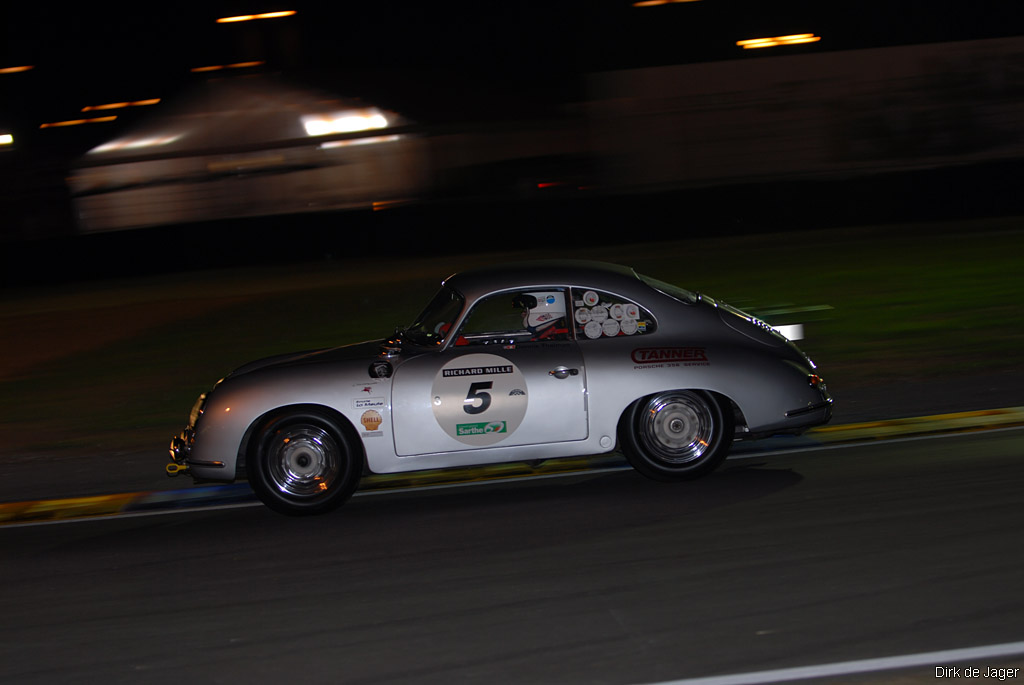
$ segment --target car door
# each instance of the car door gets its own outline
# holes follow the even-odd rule
[[[466,317],[447,349],[418,356],[396,367],[392,382],[392,414],[397,455],[403,456],[499,448],[587,439],[588,435],[586,377],[582,356],[565,318],[567,291],[555,288],[533,288],[528,291],[507,291],[482,299]]]

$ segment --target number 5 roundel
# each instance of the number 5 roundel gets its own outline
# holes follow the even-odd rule
[[[452,360],[444,365],[435,379],[432,388],[432,403],[434,415],[440,426],[448,435],[465,444],[478,447],[493,445],[505,439],[519,427],[526,413],[528,398],[525,378],[521,371],[509,360],[493,354],[469,354]]]

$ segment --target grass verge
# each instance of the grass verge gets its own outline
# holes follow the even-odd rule
[[[0,458],[47,451],[162,449],[170,435],[180,429],[194,398],[231,369],[257,357],[381,338],[413,318],[444,276],[469,266],[552,256],[539,247],[533,250],[421,259],[346,259],[300,266],[203,272],[46,287],[9,289],[0,296]],[[806,338],[799,344],[818,364],[833,389],[890,380],[1020,369],[1024,360],[1024,278],[1024,219],[1007,218],[943,224],[906,225],[579,248],[572,256],[623,262],[655,277],[701,291],[755,312],[827,305],[806,315]]]

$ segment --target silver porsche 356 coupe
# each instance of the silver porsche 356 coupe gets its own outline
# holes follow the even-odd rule
[[[477,269],[449,277],[416,321],[390,339],[264,359],[238,368],[195,402],[186,430],[172,440],[168,474],[189,473],[199,482],[248,479],[256,494],[269,508],[292,515],[331,511],[349,498],[364,473],[387,473],[599,454],[620,449],[639,473],[660,480],[691,479],[711,472],[724,460],[735,436],[750,438],[801,431],[830,420],[833,402],[813,364],[794,344],[766,324],[722,302],[649,278],[623,266],[591,262],[532,262]]]

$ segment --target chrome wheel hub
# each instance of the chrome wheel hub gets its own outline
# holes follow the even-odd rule
[[[270,455],[269,474],[274,486],[283,493],[295,496],[306,497],[320,494],[327,489],[338,474],[340,466],[339,449],[333,438],[323,429],[313,426],[289,426],[276,436]]]
[[[640,419],[639,436],[645,447],[660,460],[675,465],[685,464],[700,458],[708,451],[716,428],[712,414],[706,403],[697,395],[687,392],[680,392],[656,396],[648,402]]]

